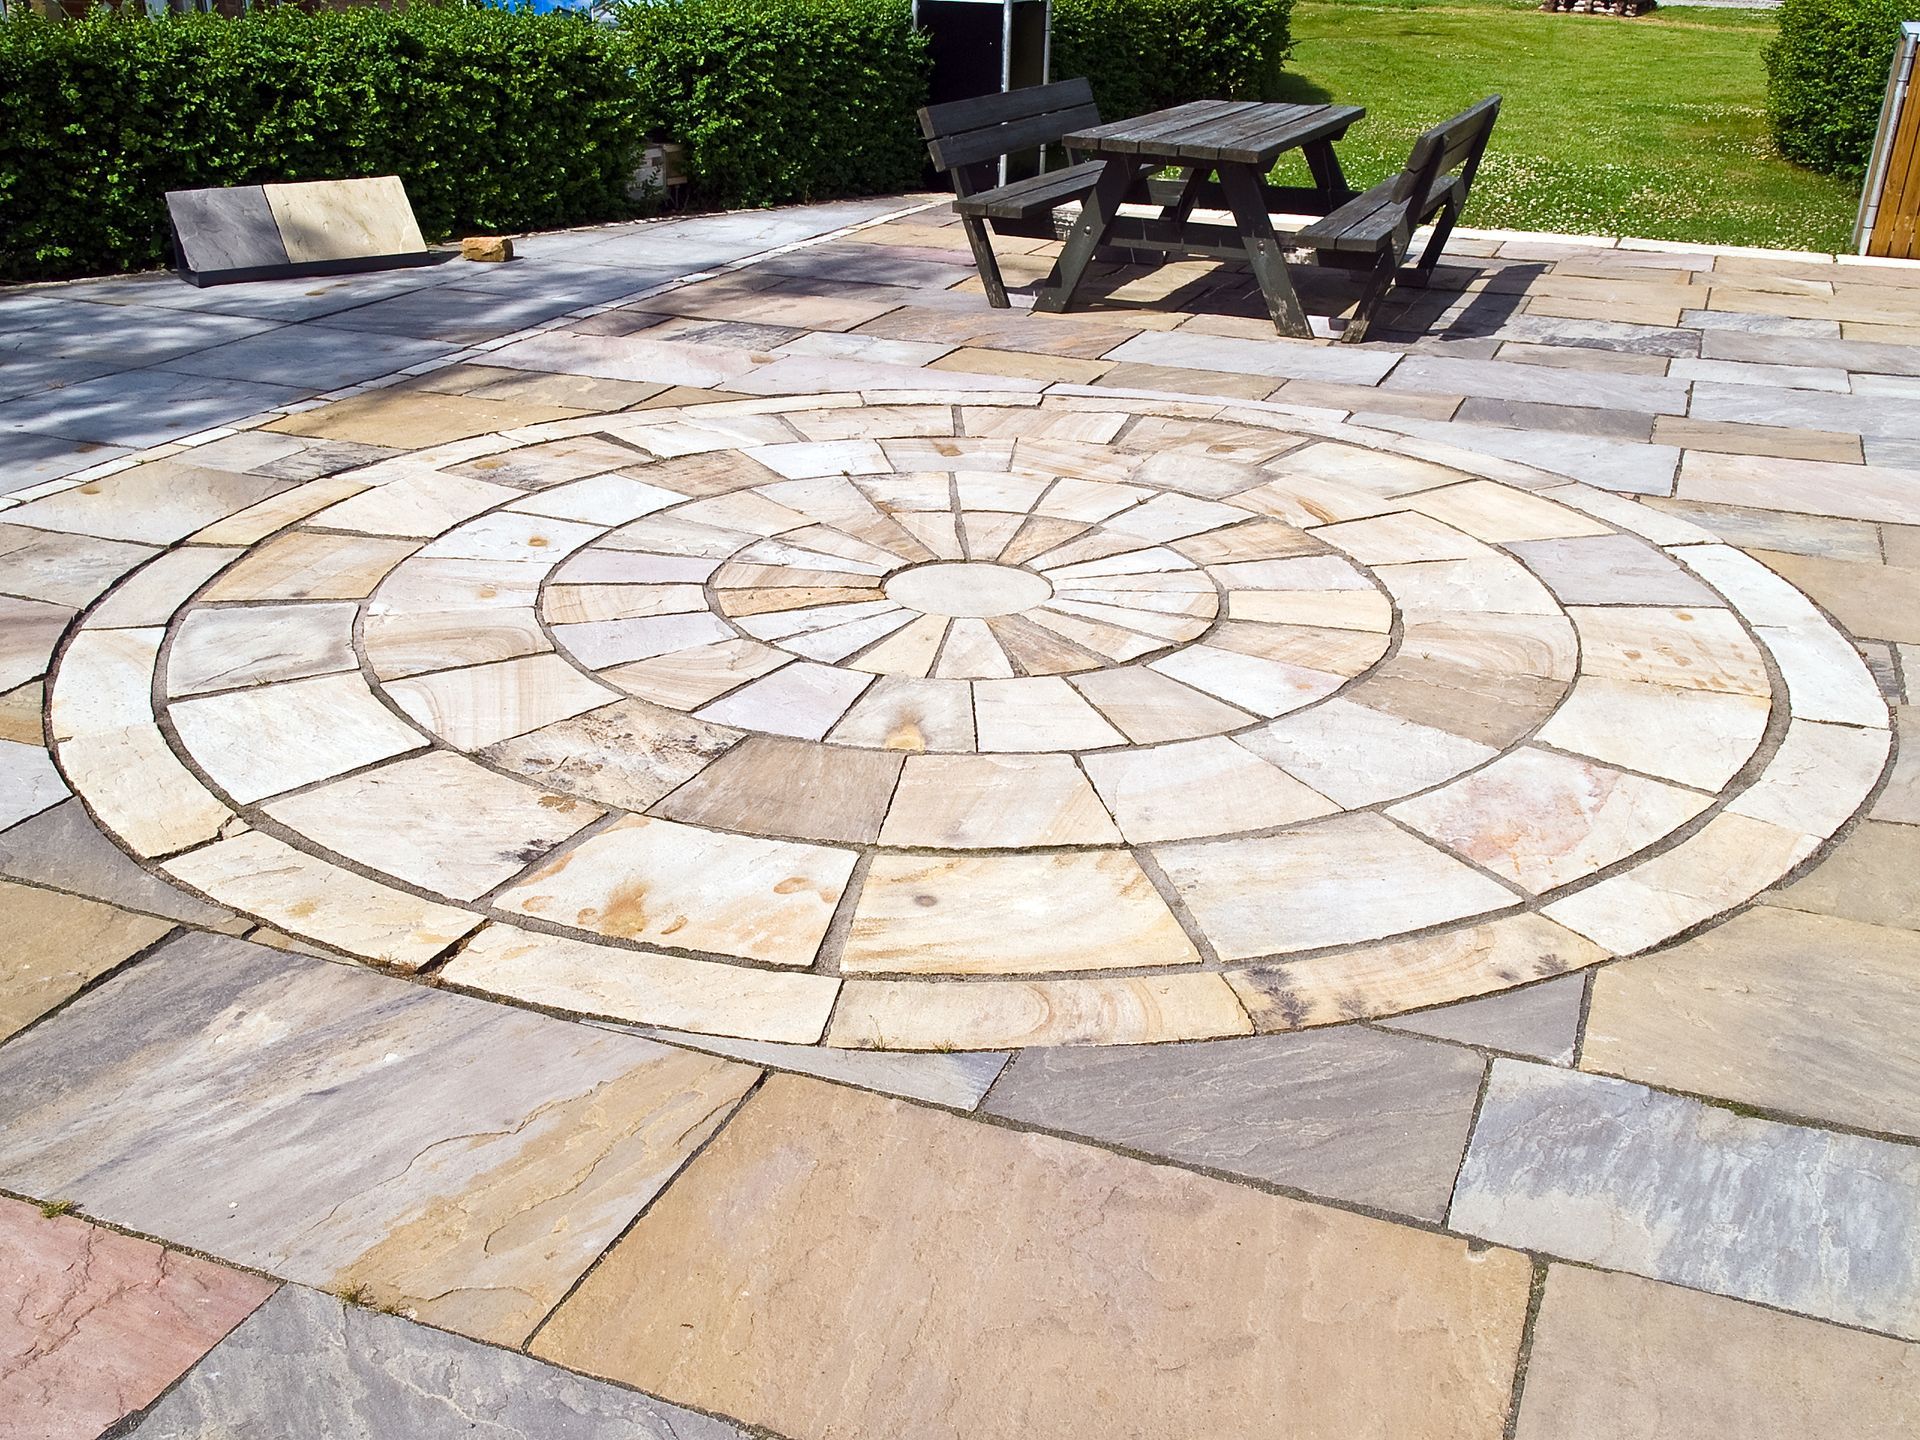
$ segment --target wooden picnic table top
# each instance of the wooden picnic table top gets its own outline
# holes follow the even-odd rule
[[[1069,150],[1098,155],[1135,155],[1169,164],[1222,163],[1269,167],[1286,151],[1341,134],[1366,113],[1364,107],[1349,105],[1316,105],[1273,102],[1202,100],[1128,119],[1094,126],[1066,135],[1063,142]]]

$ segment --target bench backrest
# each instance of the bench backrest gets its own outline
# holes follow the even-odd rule
[[[1089,80],[1079,78],[924,107],[917,114],[935,169],[953,174],[956,191],[964,196],[998,184],[995,164],[1001,156],[1057,142],[1067,134],[1100,123]]]
[[[1440,199],[1436,191],[1442,179],[1459,171],[1458,186],[1462,199],[1470,187],[1487,144],[1501,104],[1501,96],[1493,95],[1421,134],[1414,142],[1406,168],[1401,173],[1391,196],[1395,202],[1410,202],[1412,223],[1418,224]]]

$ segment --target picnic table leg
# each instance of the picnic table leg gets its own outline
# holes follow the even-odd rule
[[[1294,338],[1312,338],[1312,330],[1285,268],[1284,253],[1270,222],[1261,177],[1249,166],[1221,164],[1218,173],[1225,195],[1236,221],[1249,264],[1261,288],[1271,318],[1278,332]]]
[[[1120,205],[1133,186],[1142,167],[1138,161],[1126,156],[1109,156],[1096,186],[1083,200],[1081,213],[1032,308],[1039,313],[1063,313],[1067,311],[1096,250],[1100,247],[1119,212]]]
[[[1353,198],[1355,193],[1348,183],[1330,140],[1323,139],[1305,144],[1302,149],[1315,185],[1324,199],[1328,213]]]

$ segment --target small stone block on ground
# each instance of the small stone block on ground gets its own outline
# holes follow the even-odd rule
[[[492,236],[474,236],[462,238],[461,245],[462,259],[475,262],[498,263],[513,260],[515,252],[512,239],[508,237]]]

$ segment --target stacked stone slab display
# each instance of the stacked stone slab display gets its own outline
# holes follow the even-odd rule
[[[177,268],[182,277],[197,285],[298,276],[332,274],[432,263],[437,254],[427,248],[399,177],[387,177],[175,191],[167,194]]]

